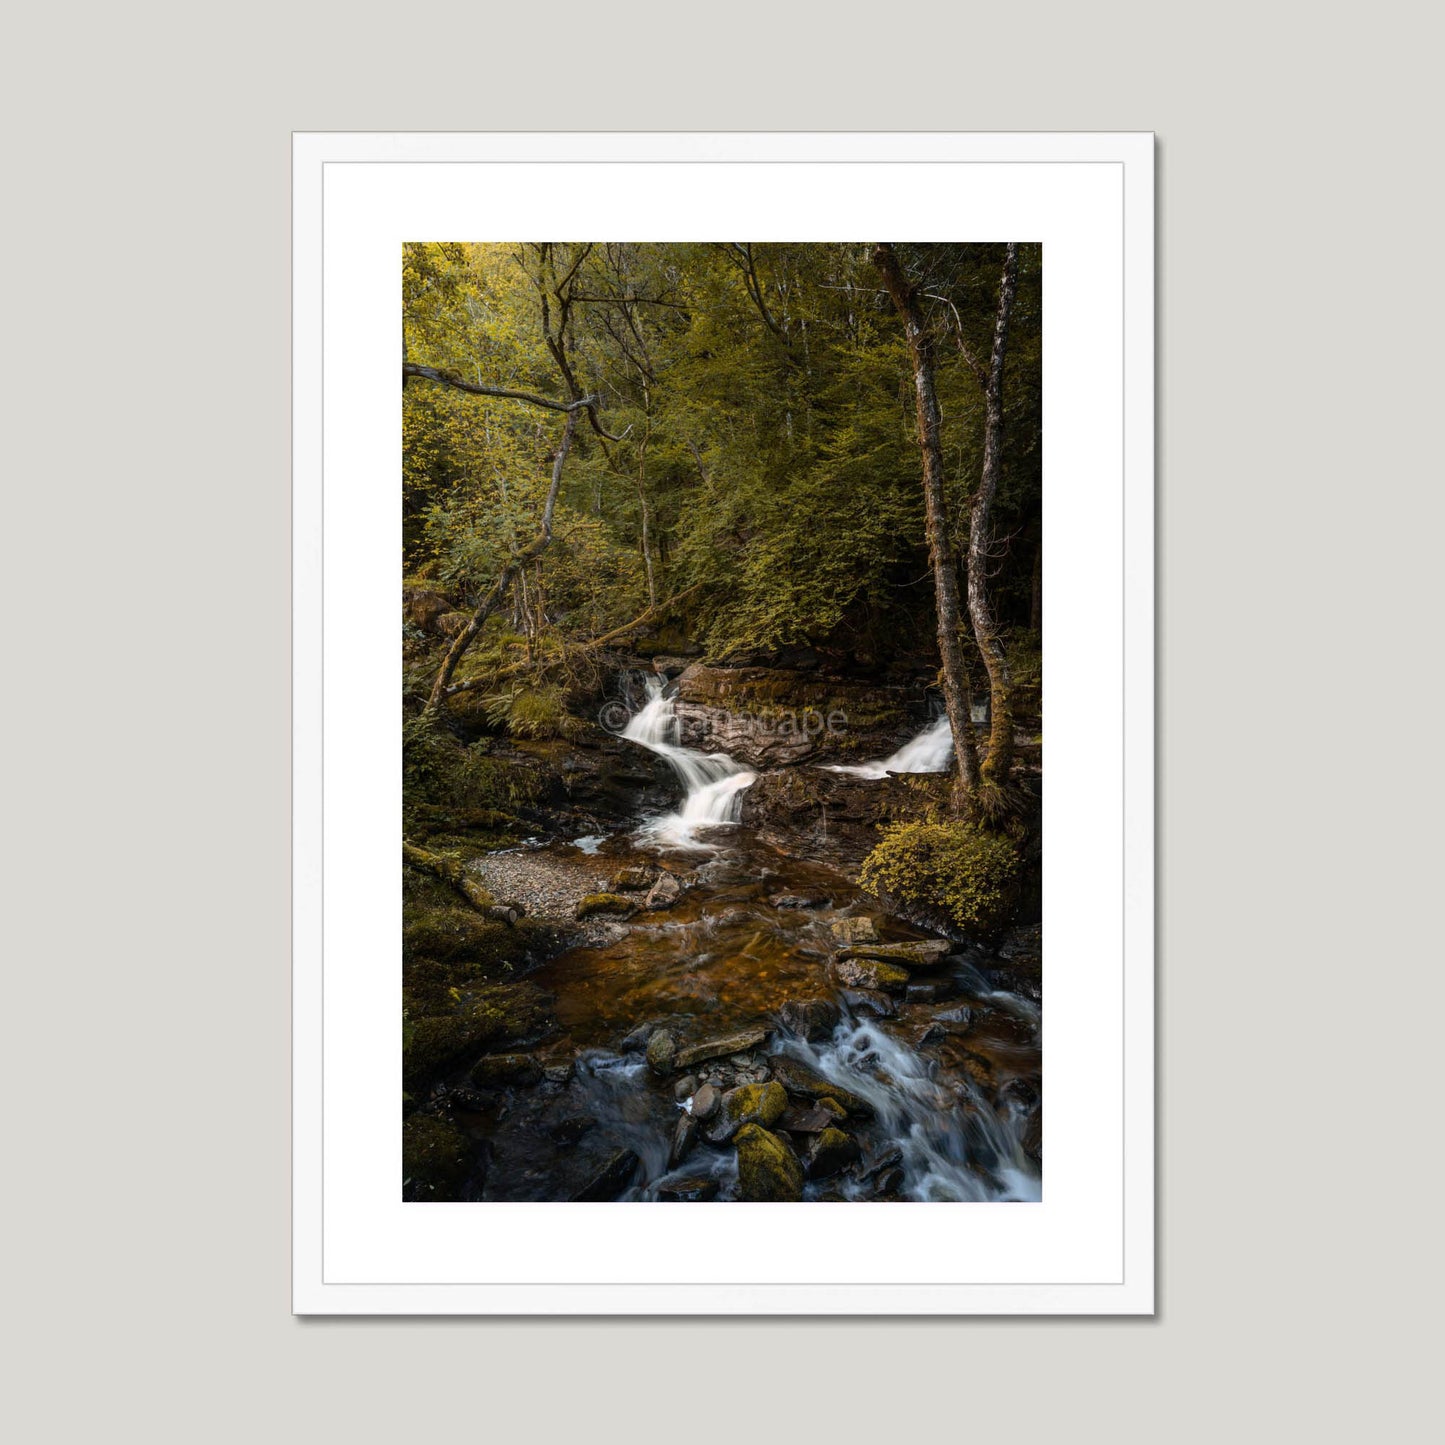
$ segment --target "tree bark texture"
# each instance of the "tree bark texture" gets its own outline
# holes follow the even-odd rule
[[[926,530],[935,589],[937,632],[945,703],[954,740],[958,769],[954,798],[954,812],[962,811],[980,776],[973,734],[962,632],[962,612],[953,544],[950,537],[941,436],[941,415],[935,387],[933,348],[912,286],[906,280],[891,245],[879,243],[872,257],[904,326],[914,377],[926,513]]]
[[[1003,375],[1009,323],[1017,282],[1017,244],[1009,243],[1001,279],[989,368],[985,388],[985,429],[981,479],[971,507],[967,575],[968,612],[990,683],[990,736],[981,774],[986,782],[1001,786],[1008,781],[1013,755],[1013,694],[1009,667],[987,592],[987,575],[991,544],[990,513],[1001,474],[1004,425],[1003,402]]]

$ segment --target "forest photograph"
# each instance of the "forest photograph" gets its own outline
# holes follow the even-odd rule
[[[402,1198],[408,1202],[998,1202],[1042,1199],[1042,247],[1030,242],[426,242],[402,247],[402,1122]]]

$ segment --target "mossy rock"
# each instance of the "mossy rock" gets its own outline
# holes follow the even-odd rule
[[[469,1074],[471,1082],[479,1088],[498,1089],[513,1087],[530,1087],[542,1082],[542,1069],[534,1058],[527,1054],[486,1055],[475,1063]]]
[[[452,1014],[408,1020],[403,1037],[403,1074],[407,1081],[423,1080],[450,1066],[469,1053],[478,1053],[487,1048],[539,1038],[556,1030],[551,998],[532,985],[521,983],[513,985],[495,985],[477,990]]]
[[[457,962],[476,965],[474,972],[493,974],[525,963],[533,936],[528,930],[486,918],[459,902],[454,906],[439,908],[404,908],[403,957],[407,960],[426,958],[446,963]]]
[[[479,1031],[484,1044],[491,1048],[500,1043],[513,1043],[543,1037],[555,1032],[557,1026],[551,996],[530,983],[492,985],[477,990],[472,997],[468,1015]]]
[[[820,1179],[830,1177],[838,1173],[860,1157],[859,1146],[851,1136],[834,1127],[827,1127],[816,1135],[809,1145],[806,1156],[806,1172],[809,1179]]]
[[[647,1038],[646,1057],[649,1068],[657,1075],[666,1075],[674,1069],[677,1054],[677,1038],[668,1030],[658,1029]]]
[[[474,1147],[465,1135],[448,1122],[431,1115],[413,1114],[403,1125],[403,1156],[404,1196],[417,1201],[455,1201],[461,1197],[461,1190],[473,1168]]]
[[[836,956],[832,963],[833,976],[841,987],[872,990],[887,993],[899,994],[906,990],[910,977],[907,969],[886,961],[871,959],[847,958]]]
[[[863,864],[860,875],[861,886],[880,897],[943,913],[953,926],[969,934],[991,936],[1008,922],[1018,902],[1024,860],[1012,840],[960,821],[942,823],[909,823],[890,828]]]
[[[784,1141],[757,1123],[748,1123],[739,1130],[735,1139],[738,1162],[740,1196],[744,1201],[765,1202],[793,1202],[802,1199],[803,1181],[802,1166]]]
[[[774,1081],[741,1085],[722,1095],[721,1105],[716,1118],[708,1128],[708,1138],[715,1143],[724,1142],[745,1125],[755,1122],[768,1129],[781,1118],[788,1105],[788,1096],[782,1085]]]
[[[452,970],[440,963],[429,959],[419,959],[403,965],[403,1006],[410,1018],[419,1018],[451,1012],[459,1001]]]
[[[774,1079],[782,1085],[791,1096],[805,1100],[832,1099],[850,1115],[859,1118],[871,1118],[874,1113],[872,1105],[865,1099],[834,1083],[800,1060],[781,1055],[769,1059],[769,1065]]]
[[[629,917],[637,911],[637,903],[632,900],[615,893],[604,892],[587,895],[578,902],[575,915],[578,921],[594,916],[601,915],[619,916],[623,918]]]

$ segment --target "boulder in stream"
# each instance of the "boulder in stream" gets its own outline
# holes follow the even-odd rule
[[[510,1087],[528,1087],[539,1083],[543,1078],[542,1070],[534,1058],[526,1054],[504,1054],[482,1057],[472,1068],[469,1076],[473,1084],[482,1089],[498,1089]]]
[[[689,1069],[706,1062],[724,1058],[756,1048],[766,1043],[769,1033],[765,1030],[751,1030],[706,1041],[679,1049],[676,1055],[675,1067],[679,1069]]]
[[[910,969],[937,967],[956,946],[946,940],[922,940],[889,944],[864,942],[846,946],[838,951],[836,957],[840,959],[861,959],[880,960]]]
[[[780,1021],[793,1033],[810,1042],[818,1042],[830,1037],[841,1016],[838,1006],[828,999],[817,997],[801,999],[791,999],[784,1003],[780,1011]]]
[[[610,885],[611,890],[615,893],[627,891],[645,891],[653,886],[654,876],[651,870],[642,866],[629,866],[623,868],[613,876]]]
[[[670,907],[680,899],[685,891],[682,884],[671,873],[663,873],[657,879],[648,892],[644,901],[644,907],[649,910],[660,910]]]
[[[807,1177],[811,1179],[822,1179],[836,1174],[857,1160],[860,1155],[859,1146],[853,1138],[836,1127],[827,1127],[812,1139],[806,1152],[805,1163]]]
[[[720,1106],[721,1094],[718,1088],[710,1083],[705,1083],[692,1096],[690,1110],[692,1116],[702,1121],[706,1121],[714,1115]]]
[[[859,1013],[870,1013],[879,1018],[896,1017],[897,1007],[893,999],[886,994],[875,990],[865,989],[851,989],[843,988],[839,993],[847,1007]]]
[[[669,1170],[674,1169],[683,1161],[693,1146],[700,1126],[696,1118],[685,1111],[678,1117],[671,1144],[668,1161]]]
[[[657,1197],[660,1202],[705,1202],[715,1199],[719,1191],[717,1180],[704,1176],[689,1176],[659,1184]]]
[[[879,937],[875,923],[872,918],[865,915],[836,919],[829,923],[829,928],[835,940],[841,945],[854,945],[878,942]]]
[[[613,1154],[596,1174],[572,1197],[572,1202],[603,1202],[616,1200],[634,1181],[640,1166],[640,1159],[631,1149],[623,1149]]]
[[[656,1074],[665,1075],[672,1072],[677,1063],[677,1045],[675,1036],[669,1030],[657,1029],[649,1037],[646,1048],[646,1057],[649,1068]]]
[[[741,1085],[723,1095],[716,1117],[707,1130],[707,1138],[714,1143],[724,1143],[747,1124],[758,1123],[770,1128],[782,1116],[788,1105],[787,1093],[779,1083],[771,1081],[766,1083],[752,1083]]]
[[[832,960],[832,974],[842,987],[865,989],[896,994],[902,994],[909,984],[909,972],[895,964],[875,959],[837,956]]]
[[[868,1102],[845,1088],[832,1082],[803,1062],[780,1054],[771,1060],[773,1078],[792,1096],[807,1100],[832,1099],[851,1115],[862,1118],[872,1117],[874,1110]]]
[[[818,1134],[827,1129],[835,1127],[847,1118],[846,1110],[831,1097],[825,1097],[804,1106],[790,1105],[777,1122],[777,1128],[785,1132],[799,1134]]]
[[[743,1200],[763,1202],[792,1202],[802,1199],[803,1169],[785,1141],[756,1123],[748,1123],[739,1130],[735,1140],[738,1162],[740,1196]]]

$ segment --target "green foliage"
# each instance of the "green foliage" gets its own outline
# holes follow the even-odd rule
[[[403,724],[403,832],[412,839],[427,838],[429,847],[456,848],[467,854],[505,845],[515,834],[526,830],[516,813],[536,800],[542,785],[533,770],[489,756],[487,739],[465,745],[431,717],[423,715]]]
[[[634,619],[651,601],[686,595],[680,614],[659,616],[719,659],[820,641],[875,652],[933,634],[914,402],[902,332],[863,244],[423,244],[404,248],[403,317],[408,360],[555,397],[566,388],[542,331],[542,296],[556,326],[558,278],[573,277],[565,353],[578,387],[602,395],[610,443],[581,427],[564,473],[552,544],[504,605],[509,649],[521,641],[527,666],[557,668],[564,656],[560,642],[588,640]],[[403,390],[405,567],[448,588],[465,611],[494,579],[505,559],[534,538],[563,421],[556,413],[412,379]],[[921,290],[937,340],[937,374],[956,533],[962,533],[981,460],[982,396],[962,349],[987,356],[1002,255],[998,244],[900,246],[902,262]],[[1038,540],[1041,277],[1038,247],[1024,246],[1008,356],[1004,477],[994,509],[998,554],[991,559],[990,582],[1004,630],[1028,624]]]
[[[517,686],[509,691],[490,695],[485,700],[486,713],[493,725],[505,728],[512,736],[532,739],[573,738],[585,730],[585,724],[567,711],[565,691],[558,685],[534,687]]]
[[[939,910],[956,926],[971,933],[990,934],[1006,924],[1022,871],[1022,860],[1013,841],[960,821],[902,824],[889,828],[862,866],[860,881],[868,891],[890,895],[908,904]]]

